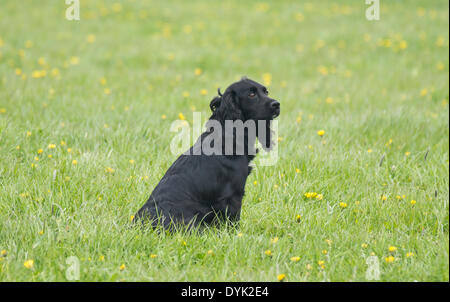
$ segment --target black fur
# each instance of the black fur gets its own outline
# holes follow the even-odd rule
[[[244,155],[237,155],[234,148],[232,154],[224,156],[225,148],[222,143],[221,155],[205,155],[202,150],[201,155],[193,155],[193,149],[204,141],[207,136],[212,134],[214,130],[208,127],[207,122],[207,129],[200,137],[194,146],[178,158],[168,170],[154,190],[148,200],[135,216],[135,220],[148,221],[155,227],[160,225],[167,229],[176,224],[193,226],[214,224],[225,219],[234,222],[239,221],[246,180],[251,171],[249,164],[255,155],[249,151],[254,151],[255,141],[247,141],[247,133],[244,142]],[[266,88],[260,84],[244,77],[243,79],[229,86],[223,94],[218,89],[218,95],[210,103],[212,114],[209,121],[218,121],[225,130],[224,124],[226,120],[256,121],[261,120],[267,121],[267,130],[269,130],[271,120],[280,114],[280,104],[269,97]],[[264,141],[260,141],[264,149],[270,149],[272,143],[269,131]]]

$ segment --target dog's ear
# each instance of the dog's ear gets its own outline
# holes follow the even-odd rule
[[[257,130],[257,134],[258,140],[265,151],[269,151],[273,148],[274,143],[272,139],[272,132],[271,125],[272,121],[270,120],[266,120],[264,121],[259,121],[264,124],[262,124],[258,123]]]
[[[244,117],[241,109],[240,109],[236,99],[235,91],[226,91],[226,93],[219,97],[214,98],[211,102],[210,107],[213,112],[212,118],[217,120],[223,124],[226,120],[233,120],[231,121],[240,120],[244,120]]]

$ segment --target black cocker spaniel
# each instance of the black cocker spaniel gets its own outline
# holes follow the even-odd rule
[[[254,147],[257,138],[264,149],[270,150],[272,143],[270,125],[272,120],[280,114],[280,103],[269,97],[266,87],[248,78],[243,78],[229,86],[223,94],[218,90],[219,95],[212,100],[210,104],[212,115],[206,125],[206,131],[202,133],[196,143],[173,163],[152,193],[148,200],[135,216],[134,221],[150,222],[154,228],[159,225],[166,229],[170,229],[174,226],[179,225],[191,227],[196,226],[212,225],[225,220],[232,222],[239,222],[246,180],[251,171],[250,163],[258,150]]]

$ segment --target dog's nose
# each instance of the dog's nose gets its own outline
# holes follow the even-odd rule
[[[274,100],[270,105],[272,109],[280,109],[280,104],[279,102]]]

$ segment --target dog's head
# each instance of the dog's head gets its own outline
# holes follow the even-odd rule
[[[244,77],[239,81],[234,83],[228,87],[222,95],[219,90],[219,96],[215,97],[210,103],[210,107],[213,113],[211,119],[217,120],[223,124],[226,120],[230,120],[234,121],[239,120],[245,121],[252,120],[258,125],[258,121],[265,121],[266,126],[265,129],[258,129],[257,135],[264,149],[270,149],[272,144],[271,140],[270,121],[279,116],[280,112],[280,103],[270,97],[266,87],[248,78]],[[262,131],[265,131],[263,136],[261,135]],[[260,140],[264,137],[264,141]]]
[[[242,78],[241,80],[230,85],[225,91],[223,95],[219,92],[219,96],[214,98],[209,105],[214,115],[219,121],[226,120],[241,120],[243,121],[252,120],[256,121],[261,120],[269,121],[277,117],[280,113],[280,103],[277,101],[269,97],[269,93],[266,87],[248,78]]]

